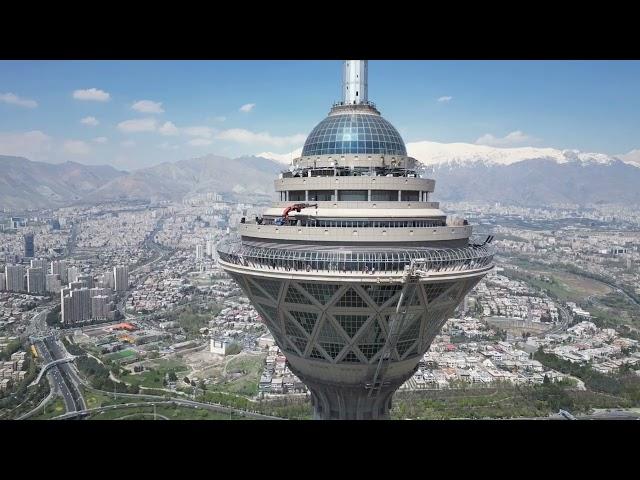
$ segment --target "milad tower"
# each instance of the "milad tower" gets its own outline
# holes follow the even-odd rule
[[[368,98],[368,61],[344,61],[343,82],[343,101],[333,105],[328,116],[314,128],[305,142],[301,156],[274,182],[279,199],[258,218],[239,224],[239,239],[222,241],[218,246],[220,265],[241,287],[266,323],[276,342],[286,356],[291,370],[309,387],[316,419],[388,419],[394,392],[412,376],[437,333],[467,293],[494,265],[490,237],[481,244],[470,243],[472,228],[464,219],[449,220],[430,197],[436,184],[433,179],[421,178],[422,164],[408,156],[402,138]]]

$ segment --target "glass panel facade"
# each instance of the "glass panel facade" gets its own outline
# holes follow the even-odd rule
[[[292,284],[288,289],[284,300],[286,303],[297,304],[312,304],[311,300],[310,300],[296,289]]]
[[[309,193],[309,201],[335,201],[335,190],[310,190]]]
[[[384,345],[386,338],[382,329],[378,321],[376,321],[368,327],[361,337],[360,341],[357,345],[359,349],[368,360],[372,359]]]
[[[334,315],[335,318],[348,335],[353,338],[368,319],[369,317],[366,315]]]
[[[428,303],[432,303],[446,291],[451,285],[451,283],[446,283],[442,284],[428,284],[424,286],[424,290],[426,294]]]
[[[317,339],[320,347],[334,360],[346,344],[343,338],[335,329],[328,320],[325,319]]]
[[[342,358],[341,362],[355,363],[360,363],[360,361],[358,357],[351,351],[350,351]]]
[[[325,357],[315,348],[314,347],[309,355],[310,358],[325,360]]]
[[[401,194],[401,201],[415,201],[415,202],[419,201],[419,191],[402,191]]]
[[[351,288],[345,292],[345,293],[339,300],[336,305],[338,307],[364,308],[367,308],[368,306],[364,300],[360,297],[356,291]]]
[[[277,304],[279,295],[280,290],[281,282],[275,280],[263,279],[259,278],[255,278],[251,280],[253,281],[270,295]]]
[[[371,190],[371,201],[398,201],[398,190]]]
[[[384,305],[392,297],[403,288],[399,285],[373,285],[367,284],[362,286],[362,287],[367,293],[374,302],[379,306]]]
[[[333,296],[337,292],[341,285],[325,284],[321,284],[301,283],[300,285],[319,302],[322,304],[326,304]]]
[[[406,156],[405,144],[397,130],[386,120],[381,116],[374,114],[354,114],[347,113],[328,116],[314,128],[307,139],[303,148],[302,156],[333,154],[337,155],[344,154],[378,154]]]
[[[338,190],[338,201],[367,201],[368,197],[368,190]]]
[[[312,332],[316,323],[317,317],[316,313],[300,311],[288,311],[305,330],[310,336]]]
[[[307,340],[305,336],[302,332],[288,317],[284,319],[285,328],[285,332],[288,338],[298,349],[301,355],[303,354],[306,348]]]
[[[288,193],[288,197],[289,201],[305,201],[305,191],[289,191]]]

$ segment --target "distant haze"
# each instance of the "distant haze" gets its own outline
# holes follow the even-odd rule
[[[620,158],[603,154],[535,147],[504,148],[462,143],[413,142],[407,144],[408,153],[427,166],[427,176],[436,180],[435,200],[450,201],[496,202],[534,206],[564,203],[584,204],[600,202],[640,204],[640,163],[634,155]],[[36,208],[119,199],[170,200],[178,201],[190,193],[215,191],[230,199],[241,201],[267,201],[274,193],[273,182],[281,170],[286,170],[290,160],[301,154],[299,149],[284,155],[264,152],[259,156],[233,158],[217,155],[210,155],[174,162],[165,162],[155,166],[128,172],[108,166],[91,166],[73,162],[54,165],[18,157],[0,156],[0,205],[9,208]]]

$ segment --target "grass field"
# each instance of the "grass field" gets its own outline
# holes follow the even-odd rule
[[[65,406],[62,398],[58,397],[53,401],[47,404],[45,408],[37,415],[30,418],[36,420],[45,420],[50,419],[57,416],[65,413]]]
[[[526,269],[529,274],[545,275],[553,281],[551,283],[531,277],[526,280],[528,283],[540,289],[548,291],[551,295],[561,300],[578,302],[586,300],[589,296],[602,296],[606,295],[612,291],[610,287],[599,281],[566,272],[559,271],[554,269],[541,269],[536,266],[535,268]]]
[[[103,357],[106,360],[110,360],[117,361],[122,359],[127,358],[133,357],[137,355],[137,351],[130,349],[125,349],[112,353],[108,354]]]
[[[179,373],[189,370],[185,363],[177,359],[159,359],[154,361],[147,366],[148,369],[140,373],[131,373],[120,376],[119,379],[127,384],[152,388],[163,388],[163,382],[167,373],[173,370],[179,378]]]
[[[240,354],[231,358],[228,362],[226,368],[227,379],[230,374],[241,373],[242,375],[236,378],[225,380],[224,383],[216,385],[216,389],[247,396],[253,396],[257,394],[260,374],[263,369],[265,354],[255,355]]]
[[[157,370],[148,370],[137,374],[128,374],[120,376],[120,380],[131,385],[142,386],[152,388],[163,388],[163,381],[165,377],[164,372]]]
[[[152,368],[159,370],[164,371],[174,370],[175,372],[179,372],[188,370],[186,364],[182,361],[178,359],[169,358],[167,359],[158,359],[153,362]]]
[[[115,397],[90,390],[83,388],[83,396],[88,409],[117,404],[122,403],[126,403],[131,401],[131,399],[126,397]]]

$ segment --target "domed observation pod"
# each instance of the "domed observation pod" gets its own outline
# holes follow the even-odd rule
[[[257,221],[239,224],[239,240],[227,240],[218,245],[219,261],[224,270],[238,283],[264,320],[279,347],[285,353],[292,371],[310,388],[316,419],[388,419],[393,393],[416,371],[419,362],[442,326],[472,287],[493,267],[493,252],[489,244],[470,244],[472,228],[466,221],[451,221],[429,197],[435,187],[435,181],[421,177],[418,162],[407,156],[405,144],[397,131],[368,99],[367,61],[345,61],[342,102],[335,104],[327,117],[314,128],[304,144],[302,155],[274,183],[281,200],[273,203]]]

